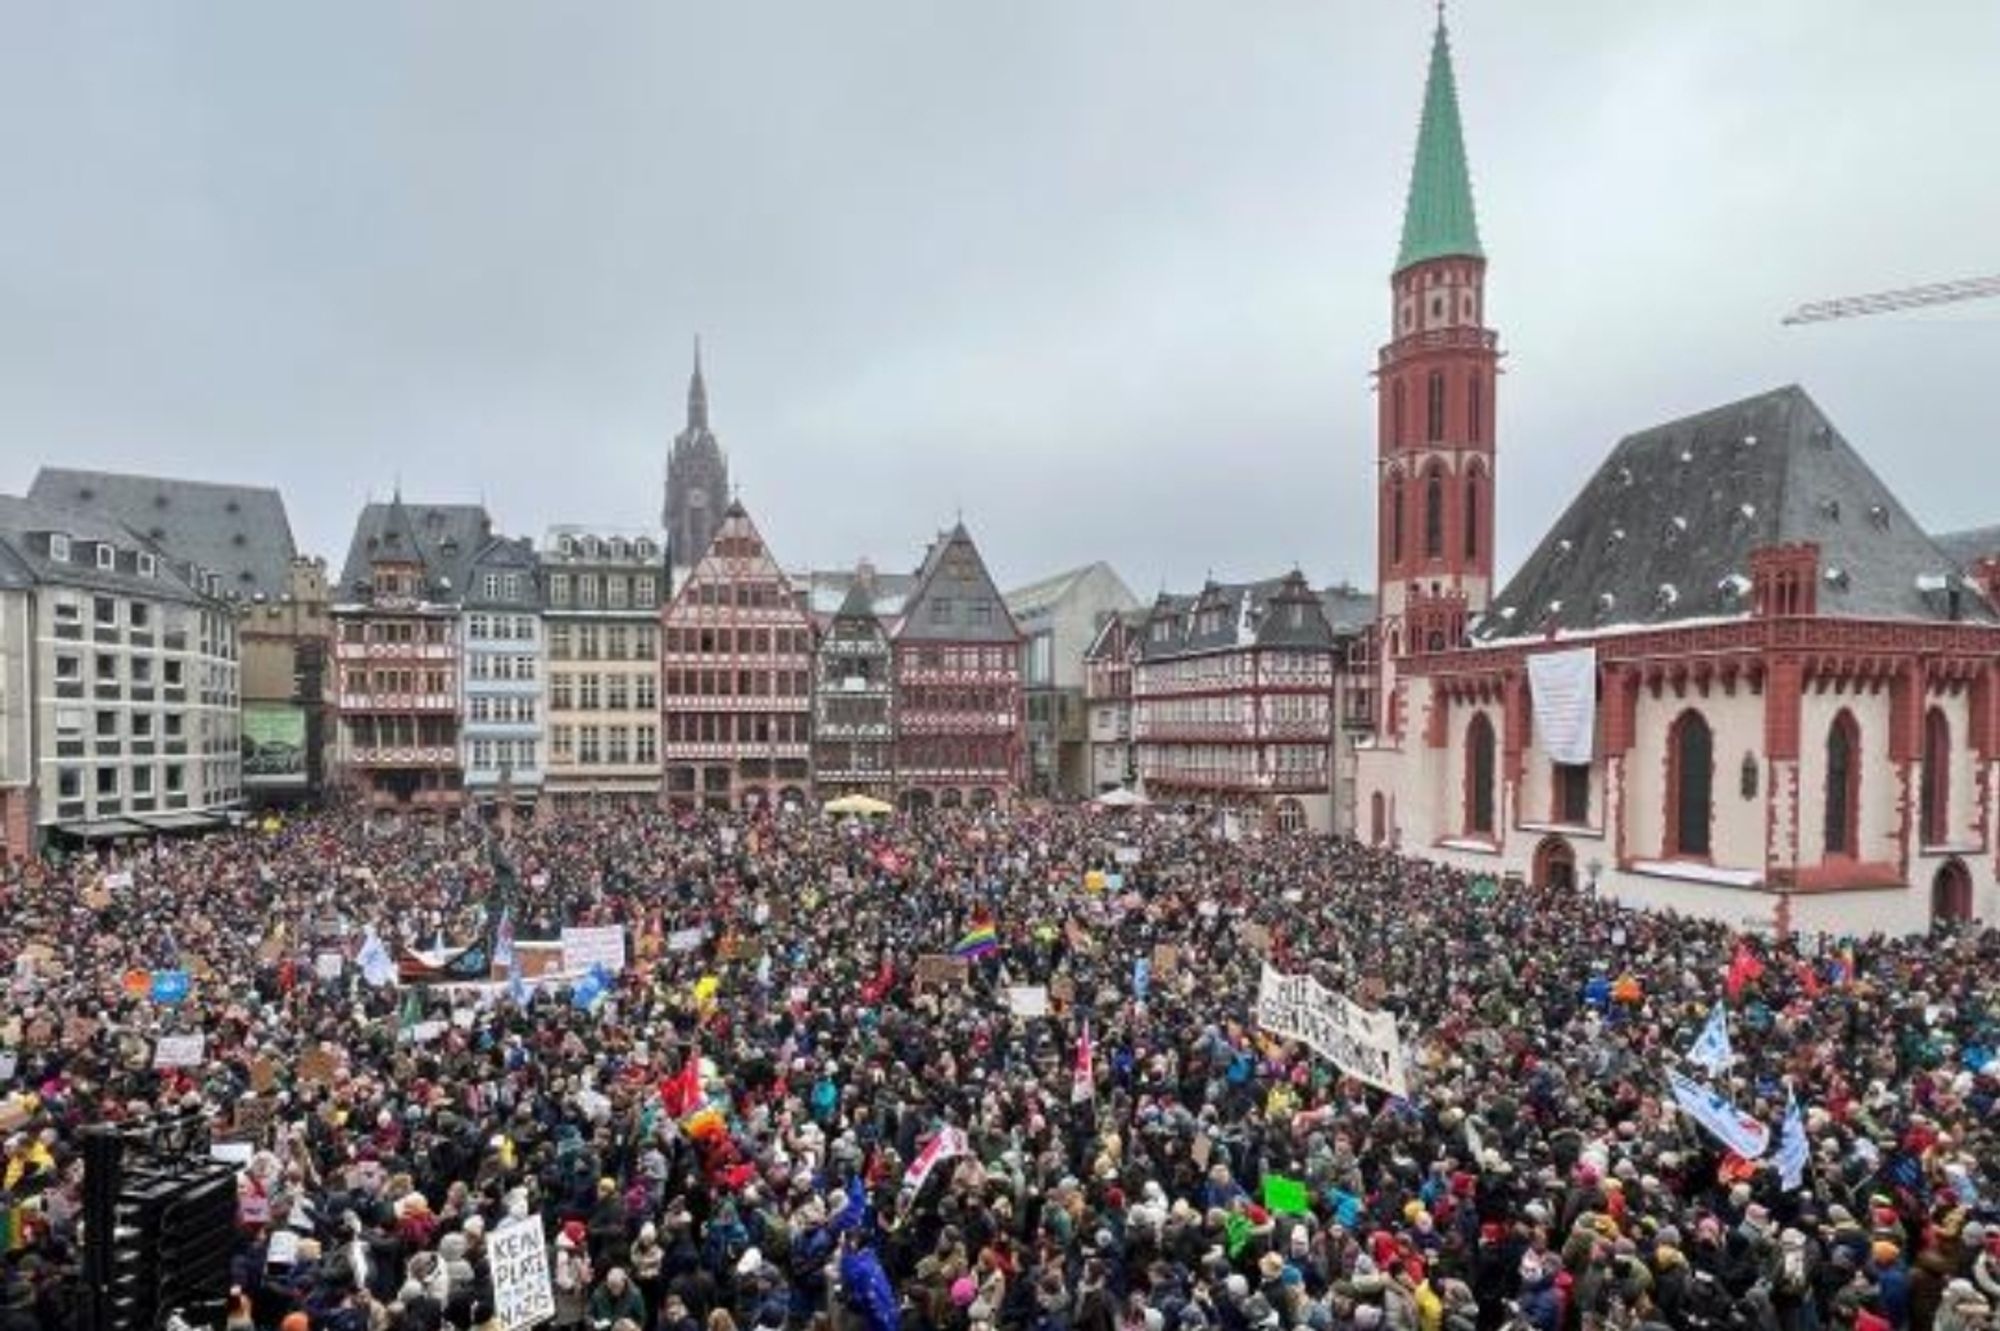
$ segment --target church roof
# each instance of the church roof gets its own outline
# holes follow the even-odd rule
[[[1792,385],[1635,433],[1621,440],[1475,627],[1474,640],[1491,642],[1537,636],[1556,629],[1576,633],[1748,615],[1750,554],[1763,547],[1811,542],[1819,547],[1818,613],[1832,617],[1923,620],[1947,618],[1943,589],[1959,563],[1932,541],[1804,391]],[[1992,623],[1996,615],[1976,596],[1959,597],[1961,616]]]
[[[290,566],[297,553],[282,497],[276,489],[47,466],[37,473],[27,497],[40,504],[86,513],[120,524],[153,544],[173,560],[218,574],[223,595],[247,598],[260,593],[274,601],[288,591]]]
[[[1447,33],[1441,20],[1434,35],[1424,102],[1396,266],[1397,272],[1420,261],[1444,257],[1482,257]]]
[[[1983,559],[2000,556],[2000,525],[1995,525],[1932,535],[1932,541],[1962,570]]]

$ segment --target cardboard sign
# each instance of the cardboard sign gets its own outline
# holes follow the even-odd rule
[[[87,1046],[94,1040],[98,1030],[98,1023],[92,1018],[72,1013],[65,1021],[63,1032],[63,1043],[70,1048],[81,1048]]]
[[[1264,925],[1249,921],[1245,921],[1240,925],[1239,936],[1245,947],[1260,957],[1270,954],[1271,936],[1269,929]]]
[[[1060,976],[1052,979],[1046,987],[1052,1007],[1058,1016],[1065,1012],[1075,1003],[1075,982],[1067,976]]]
[[[84,904],[93,911],[103,911],[111,905],[113,899],[109,891],[101,887],[94,887],[86,890],[83,896]]]
[[[199,1066],[205,1059],[205,1034],[196,1033],[161,1037],[156,1041],[152,1066],[157,1069],[167,1069]]]
[[[332,1085],[339,1076],[339,1063],[335,1053],[324,1046],[315,1046],[304,1054],[299,1063],[297,1077],[302,1084]]]
[[[263,964],[274,964],[283,957],[285,946],[282,931],[272,931],[259,945],[256,951],[256,959]]]
[[[252,1063],[249,1072],[250,1085],[254,1093],[261,1095],[269,1093],[277,1083],[277,1069],[270,1059],[260,1057]]]
[[[951,985],[964,986],[969,980],[969,968],[965,960],[954,956],[933,954],[918,956],[915,973],[916,983],[923,988],[938,988]]]
[[[1162,943],[1154,946],[1151,957],[1152,970],[1159,976],[1171,975],[1178,967],[1179,948],[1175,945]]]
[[[1198,1168],[1204,1170],[1208,1168],[1213,1148],[1212,1140],[1204,1133],[1197,1135],[1191,1145],[1190,1151],[1191,1157]]]
[[[494,1304],[494,1323],[503,1331],[524,1331],[556,1316],[543,1221],[538,1214],[502,1225],[488,1234],[487,1245]]]

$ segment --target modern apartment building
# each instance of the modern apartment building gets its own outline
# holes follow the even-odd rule
[[[129,529],[90,514],[14,497],[0,497],[0,846],[10,858],[31,854],[51,838],[84,843],[214,826],[243,804],[238,724],[240,679],[235,610],[221,597],[221,573],[179,564]]]
[[[666,542],[660,533],[563,525],[550,530],[539,553],[544,582],[544,632],[547,658],[547,731],[542,797],[560,805],[655,804],[661,787],[659,619],[668,589]]]
[[[1094,794],[1086,697],[1085,656],[1102,626],[1118,614],[1136,609],[1139,603],[1110,564],[1098,561],[1043,579],[1006,594],[1006,605],[1023,635],[1022,676],[1026,721],[1026,766],[1029,792],[1043,798],[1079,798]]]

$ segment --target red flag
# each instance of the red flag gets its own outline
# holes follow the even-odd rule
[[[678,1073],[660,1083],[659,1092],[663,1107],[672,1118],[680,1120],[702,1104],[704,1097],[697,1057],[691,1050]]]
[[[1731,1001],[1736,1001],[1745,985],[1758,979],[1763,971],[1763,964],[1745,942],[1739,941],[1727,971],[1726,980],[1726,991]]]
[[[861,989],[861,997],[864,1005],[873,1006],[878,1004],[888,995],[894,984],[895,974],[892,960],[885,955],[875,976],[864,983]]]
[[[1802,960],[1797,963],[1797,977],[1804,995],[1809,999],[1816,999],[1821,993],[1821,982],[1810,961]]]
[[[1083,1021],[1077,1043],[1073,1079],[1072,1097],[1073,1103],[1082,1103],[1094,1097],[1094,1054],[1087,1017]]]

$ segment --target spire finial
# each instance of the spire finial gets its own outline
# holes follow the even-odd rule
[[[688,393],[688,429],[693,432],[705,431],[708,427],[708,406],[701,357],[700,335],[696,333],[693,344],[693,366]]]

